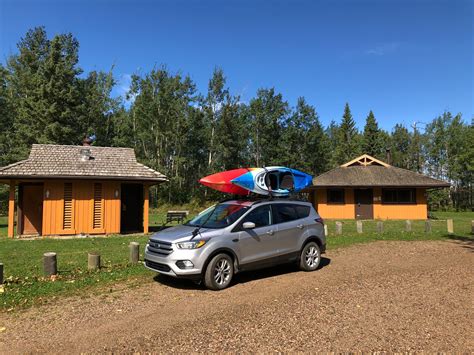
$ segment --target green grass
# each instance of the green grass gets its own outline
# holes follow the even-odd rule
[[[132,241],[140,242],[142,254],[147,236],[115,236],[92,238],[68,239],[52,239],[22,240],[6,238],[6,217],[0,217],[0,261],[4,263],[5,291],[0,297],[0,311],[8,309],[17,309],[47,302],[55,297],[74,294],[86,295],[107,290],[108,285],[123,282],[127,285],[139,284],[152,281],[154,273],[147,270],[141,265],[128,265],[128,244]],[[428,234],[424,232],[424,221],[413,221],[412,232],[405,232],[405,221],[384,221],[384,233],[377,234],[376,221],[363,221],[363,234],[357,234],[355,220],[343,220],[343,236],[335,236],[335,220],[326,220],[330,234],[327,239],[328,250],[358,243],[365,243],[377,240],[403,240],[407,241],[424,240],[444,240],[449,238],[465,240],[474,240],[471,234],[471,222],[474,218],[474,212],[441,212],[433,214],[436,219],[432,220],[432,232]],[[42,276],[42,254],[51,250],[58,254],[58,265],[59,277],[54,282]],[[103,268],[97,272],[87,272],[87,252],[100,251]],[[150,212],[150,224],[156,227],[161,226],[165,218],[167,209],[187,209],[185,208],[165,208]],[[447,235],[446,218],[453,218],[455,234],[451,236]],[[196,214],[199,209],[190,209],[190,216]]]

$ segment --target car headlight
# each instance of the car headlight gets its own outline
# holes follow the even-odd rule
[[[179,249],[196,249],[201,247],[208,241],[204,240],[198,240],[194,241],[180,242],[176,244]]]

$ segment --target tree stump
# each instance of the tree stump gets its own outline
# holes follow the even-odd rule
[[[342,222],[337,221],[335,222],[336,230],[336,234],[338,235],[342,235]]]
[[[432,227],[431,220],[426,220],[425,223],[425,233],[431,233],[432,229]]]
[[[45,276],[57,275],[57,254],[53,252],[47,252],[43,254],[43,264],[44,272]]]
[[[130,263],[135,264],[139,262],[139,243],[137,242],[131,242],[129,245],[130,253],[129,257]]]
[[[378,234],[382,234],[383,232],[383,221],[378,221],[377,224],[377,230]]]
[[[358,234],[362,234],[363,232],[363,225],[362,221],[358,220],[357,222],[356,220],[356,224],[357,232]]]
[[[101,262],[100,253],[96,252],[91,252],[89,253],[88,254],[88,270],[96,270],[100,269],[101,265]]]
[[[406,220],[406,232],[411,232],[412,230],[412,221],[410,220]]]
[[[448,219],[447,222],[447,230],[448,234],[454,234],[454,228],[453,221],[452,219]]]

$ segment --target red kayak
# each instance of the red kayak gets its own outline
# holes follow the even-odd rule
[[[234,194],[239,195],[247,195],[251,192],[230,182],[234,179],[250,171],[246,168],[240,168],[217,173],[207,176],[199,180],[200,183],[213,189],[226,193]]]

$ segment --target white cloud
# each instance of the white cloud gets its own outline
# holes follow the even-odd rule
[[[368,55],[372,55],[381,56],[392,53],[396,52],[400,47],[401,44],[398,42],[388,42],[379,45],[373,48],[369,49],[365,52]]]

